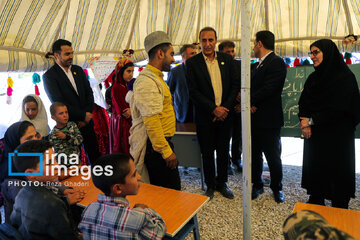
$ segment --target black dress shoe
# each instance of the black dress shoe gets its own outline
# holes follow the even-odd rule
[[[204,194],[204,195],[210,198],[211,200],[214,196],[215,189],[213,188],[207,188],[207,189]]]
[[[243,168],[241,164],[239,163],[235,164],[236,167],[236,171],[240,173],[242,173]]]
[[[232,167],[231,168],[231,164],[228,168],[228,175],[234,175],[234,171]]]
[[[319,205],[325,206],[325,198],[320,196],[312,195],[310,195],[309,200],[308,199],[307,203]]]
[[[226,184],[225,184],[221,186],[219,186],[216,188],[218,192],[220,192],[225,198],[232,199],[234,198],[234,195],[232,191],[228,188]]]
[[[259,195],[264,193],[264,189],[263,187],[259,188],[254,188],[253,186],[252,190],[252,194],[251,197],[253,201],[254,199],[258,198]]]
[[[280,203],[284,202],[285,200],[285,198],[283,193],[280,189],[280,191],[273,191],[274,197],[275,202]]]

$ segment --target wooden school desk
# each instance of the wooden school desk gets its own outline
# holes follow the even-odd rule
[[[301,210],[311,210],[319,214],[328,221],[328,223],[337,228],[349,234],[356,239],[360,239],[360,212],[358,211],[351,210],[324,206],[312,204],[303,203],[297,202],[295,205],[293,212]]]
[[[196,214],[200,209],[209,199],[208,197],[200,195],[173,190],[148,184],[140,183],[140,188],[138,194],[135,196],[129,196],[126,198],[130,201],[130,206],[134,206],[137,203],[142,203],[153,209],[160,214],[166,223],[167,230],[166,237],[177,239],[184,239],[189,232],[193,231],[195,239],[200,239],[197,219]],[[86,192],[85,198],[78,204],[82,206],[86,206],[97,200],[98,194],[102,192],[96,188],[91,180],[83,180],[80,176],[71,177],[61,182],[65,185],[77,188],[84,189]]]

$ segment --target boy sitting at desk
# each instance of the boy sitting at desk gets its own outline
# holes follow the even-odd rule
[[[57,168],[51,167],[57,165],[56,161],[48,161],[54,153],[52,149],[52,145],[48,141],[40,140],[32,140],[22,144],[16,148],[18,153],[36,153],[44,155],[41,162],[39,156],[24,156],[15,154],[12,161],[18,173],[33,174],[40,173],[40,176],[32,175],[26,175],[27,180],[25,185],[16,196],[14,207],[10,219],[13,226],[20,232],[24,239],[45,240],[45,239],[68,240],[79,239],[76,227],[71,217],[69,202],[67,197],[60,193],[58,188],[56,188],[58,177]],[[40,162],[42,165],[42,175],[40,172]]]
[[[126,195],[135,195],[138,193],[140,176],[137,172],[133,160],[128,156],[121,154],[111,154],[102,156],[96,160],[92,167],[107,169],[112,168],[112,174],[102,174],[98,175],[92,174],[92,180],[95,186],[105,194],[99,194],[97,201],[92,203],[84,210],[81,221],[78,227],[83,234],[84,240],[95,239],[162,239],[166,232],[166,226],[161,216],[152,209],[143,204],[136,204],[132,209],[129,205]]]

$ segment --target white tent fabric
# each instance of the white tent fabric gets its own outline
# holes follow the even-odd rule
[[[227,39],[234,41],[237,45],[236,54],[240,55],[241,28],[240,17],[240,0],[0,0],[0,71],[39,71],[47,69],[52,63],[44,57],[45,53],[50,51],[52,43],[59,38],[64,38],[72,42],[75,53],[74,63],[88,68],[88,59],[95,56],[120,56],[125,48],[135,50],[133,61],[139,61],[147,58],[143,45],[143,41],[146,35],[157,30],[164,30],[171,38],[177,52],[182,44],[198,42],[198,31],[205,26],[213,26],[217,31],[219,41]],[[341,51],[358,52],[360,47],[358,42],[345,45],[342,41],[344,37],[350,34],[360,35],[360,0],[250,0],[251,36],[260,30],[268,29],[276,35],[276,52],[282,56],[306,56],[310,43],[319,38],[330,38],[336,41]]]

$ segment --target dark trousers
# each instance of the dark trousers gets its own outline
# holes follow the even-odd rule
[[[89,159],[91,165],[99,156],[100,158],[99,148],[96,136],[94,129],[94,123],[92,119],[87,125],[81,128],[80,129],[83,139],[83,143],[84,149]]]
[[[347,196],[337,195],[334,194],[331,198],[331,203],[332,207],[348,209],[348,206],[350,201],[350,197]],[[324,205],[325,207],[325,196],[316,194],[311,194],[307,203],[315,204],[320,205]]]
[[[242,145],[242,138],[241,119],[241,113],[236,113],[233,115],[232,136],[231,155],[231,161],[236,165],[240,164],[241,163]]]
[[[221,186],[227,182],[228,178],[227,169],[228,171],[229,153],[229,146],[231,127],[231,118],[227,119],[223,122],[218,121],[214,123],[210,123],[206,125],[197,124],[197,135],[201,151],[204,171],[205,182],[208,188],[214,188],[217,186]],[[215,168],[214,152],[216,151],[216,170]]]
[[[194,106],[191,100],[192,99],[189,99],[188,108],[188,110],[186,114],[186,118],[184,122],[194,122]]]
[[[263,187],[263,182],[261,177],[263,169],[263,160],[262,153],[264,153],[269,166],[271,181],[270,187],[273,191],[277,191],[282,190],[282,165],[280,155],[281,157],[281,147],[280,128],[274,128],[270,129],[262,128],[257,128],[253,127],[252,130],[252,181],[254,188],[259,188]]]
[[[147,146],[145,158],[145,162],[148,172],[151,184],[163,187],[177,190],[181,190],[181,183],[179,174],[178,167],[171,169],[166,166],[166,162],[163,158],[161,154],[155,151],[152,146],[151,142],[148,138],[147,142]],[[174,150],[174,146],[169,137],[167,140],[171,148]]]

